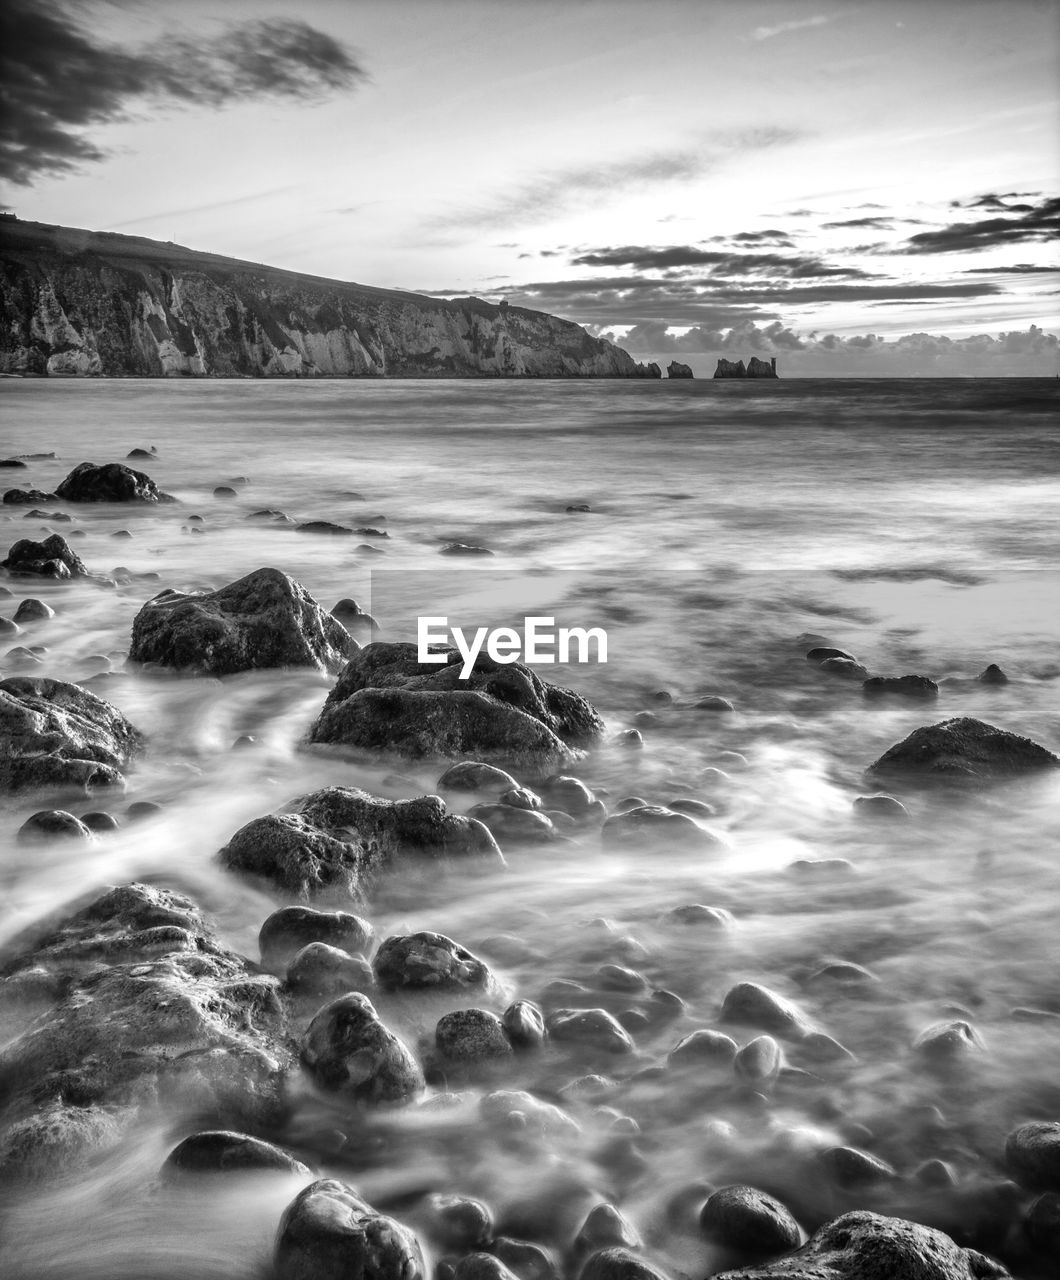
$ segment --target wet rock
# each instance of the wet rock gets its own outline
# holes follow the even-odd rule
[[[872,1154],[852,1146],[836,1146],[823,1151],[818,1159],[829,1177],[838,1185],[847,1188],[858,1188],[878,1185],[895,1180],[898,1176],[892,1165]]]
[[[816,879],[833,880],[838,876],[847,876],[855,869],[853,863],[844,858],[827,858],[825,859],[798,859],[789,864],[788,870],[795,874],[807,878],[812,877]]]
[[[893,796],[883,792],[856,797],[852,804],[855,816],[862,820],[884,823],[908,821],[910,815],[905,805]]]
[[[285,512],[277,509],[260,509],[245,515],[243,520],[259,523],[269,523],[287,525],[295,523]]]
[[[693,709],[714,712],[733,712],[735,708],[731,701],[719,695],[708,695],[698,699],[692,704]]]
[[[146,450],[140,447],[135,447],[126,455],[126,459],[154,460],[158,454],[155,449]]]
[[[273,1258],[273,1280],[426,1280],[427,1272],[419,1245],[412,1233],[394,1220],[377,1213],[346,1184],[333,1180],[319,1180],[302,1190],[285,1211],[280,1221]]]
[[[444,935],[425,931],[406,935],[392,935],[381,944],[373,960],[373,966],[380,985],[387,991],[427,990],[432,991],[481,991],[491,993],[497,989],[496,979],[487,965],[467,949]]]
[[[355,533],[352,528],[326,521],[312,521],[299,524],[295,527],[295,532],[331,536],[351,536]]]
[[[7,469],[27,469],[27,463],[17,458],[7,458],[5,459],[0,459],[0,468]]]
[[[494,1014],[485,1010],[472,1008],[453,1011],[445,1015],[438,1021],[435,1031],[435,1044],[443,1058],[452,1063],[469,1063],[506,1058],[512,1056],[513,1048],[505,1032],[501,1019]]]
[[[528,1049],[537,1047],[543,1043],[546,1035],[544,1016],[536,1004],[530,1001],[521,1000],[513,1003],[504,1010],[501,1021],[506,1034],[513,1047],[520,1049]]]
[[[212,490],[212,495],[215,499],[226,500],[234,499],[238,496],[236,490],[229,486],[217,486]],[[299,526],[300,531],[306,526]]]
[[[636,1229],[619,1209],[609,1203],[601,1203],[591,1209],[574,1240],[575,1253],[582,1257],[597,1250],[615,1246],[636,1250],[642,1246],[642,1241]]]
[[[675,812],[684,813],[696,819],[703,820],[716,816],[717,810],[714,806],[706,802],[692,798],[682,797],[668,801],[666,807]]]
[[[441,1250],[455,1253],[486,1248],[493,1238],[494,1222],[491,1210],[483,1201],[457,1195],[437,1193],[428,1196],[422,1207],[426,1233]]]
[[[562,1108],[543,1101],[524,1091],[501,1090],[490,1093],[482,1097],[479,1106],[480,1114],[484,1121],[509,1133],[525,1132],[540,1136],[575,1136],[580,1134],[580,1127]]]
[[[591,506],[588,504],[573,504],[565,506],[565,513],[591,513]]]
[[[784,1065],[782,1052],[779,1044],[772,1036],[762,1035],[750,1041],[737,1052],[733,1065],[735,1074],[738,1079],[753,1087],[768,1087],[776,1081]]]
[[[675,360],[670,362],[667,368],[667,377],[673,379],[692,379],[694,375],[690,366]]]
[[[840,657],[829,657],[819,663],[819,669],[832,675],[851,681],[865,682],[869,677],[869,672],[864,666],[850,658]]]
[[[963,1249],[941,1232],[918,1224],[865,1211],[846,1213],[819,1229],[803,1249],[771,1262],[717,1275],[714,1280],[1007,1280],[1009,1273],[1004,1267],[973,1250]]]
[[[643,748],[643,738],[638,729],[626,729],[618,734],[615,740],[620,745],[628,748],[637,749]]]
[[[0,637],[12,637],[21,633],[21,628],[14,622],[8,619],[0,617]]]
[[[116,1116],[106,1109],[92,1105],[68,1105],[61,1101],[54,1101],[0,1129],[0,1184],[9,1181],[24,1185],[44,1181],[65,1173],[118,1144],[121,1139],[121,1126]]]
[[[450,556],[493,556],[494,552],[484,547],[456,542],[445,544],[440,550],[440,554]]]
[[[64,538],[57,534],[53,534],[40,543],[27,538],[16,541],[0,565],[14,575],[43,577],[56,580],[69,580],[75,578],[92,578],[92,575]]]
[[[817,665],[829,659],[836,658],[852,662],[858,661],[853,655],[841,649],[829,646],[817,646],[809,650],[806,654],[807,661]]]
[[[1035,1189],[1060,1190],[1060,1121],[1032,1121],[1020,1125],[1009,1133],[1005,1146],[1005,1158],[1010,1168],[1021,1183]]]
[[[579,1044],[594,1049],[614,1054],[625,1054],[633,1051],[634,1045],[628,1033],[610,1013],[600,1008],[584,1009],[559,1009],[550,1015],[546,1023],[549,1034],[554,1041]]]
[[[938,1158],[932,1158],[922,1162],[913,1172],[913,1180],[923,1186],[934,1188],[943,1189],[955,1187],[958,1182],[956,1171],[952,1165]]]
[[[755,1257],[766,1258],[786,1253],[798,1247],[803,1238],[800,1227],[788,1209],[779,1201],[754,1187],[743,1185],[731,1185],[719,1189],[708,1198],[700,1213],[699,1222],[701,1230],[706,1237],[722,1247]]]
[[[668,1280],[664,1274],[630,1251],[621,1247],[611,1247],[593,1253],[586,1262],[580,1273],[579,1280]],[[649,368],[658,368],[652,364]]]
[[[510,1271],[500,1259],[493,1255],[483,1252],[474,1252],[466,1255],[458,1262],[453,1272],[453,1280],[517,1280],[516,1276]]]
[[[440,790],[452,790],[474,792],[480,791],[500,793],[519,787],[517,781],[505,771],[485,763],[468,761],[461,761],[447,769],[439,779],[437,785]]]
[[[365,751],[391,751],[411,759],[453,756],[513,764],[530,764],[537,768],[566,764],[579,755],[578,748],[599,739],[605,726],[594,708],[579,695],[542,681],[533,670],[520,663],[502,664],[481,656],[466,681],[460,680],[460,656],[451,650],[446,665],[418,663],[416,645],[377,642],[356,653],[345,668],[310,733],[310,742],[340,745]]]
[[[377,639],[380,634],[380,627],[372,615],[364,611],[354,599],[343,598],[331,609],[331,615],[337,619],[355,639],[363,644]]]
[[[520,1280],[557,1280],[558,1273],[555,1262],[547,1252],[537,1245],[503,1236],[498,1236],[493,1241],[491,1249],[495,1257],[499,1260]]]
[[[920,1032],[914,1041],[914,1049],[920,1057],[930,1063],[942,1066],[959,1063],[970,1054],[982,1052],[985,1046],[977,1031],[966,1021],[958,1020],[934,1024]]]
[[[975,678],[979,683],[987,685],[998,686],[1009,684],[1009,678],[997,664],[991,663]]]
[[[55,611],[42,601],[34,598],[26,598],[21,601],[14,614],[14,621],[18,623],[34,622],[48,619],[54,617]]]
[[[14,488],[4,492],[2,501],[3,505],[12,506],[36,506],[56,500],[59,495],[34,489],[25,490]]]
[[[809,986],[837,986],[864,987],[879,983],[878,977],[865,967],[853,962],[837,960],[825,962],[806,979]]]
[[[187,1137],[171,1151],[161,1169],[162,1176],[167,1178],[258,1171],[266,1171],[306,1176],[311,1172],[307,1167],[286,1152],[272,1144],[245,1134],[222,1130],[198,1132]]]
[[[714,833],[701,826],[690,816],[659,806],[648,805],[612,815],[603,823],[602,838],[605,848],[616,848],[657,843],[685,848],[714,848],[723,846],[724,842]]]
[[[690,1033],[677,1043],[668,1055],[669,1066],[683,1067],[718,1066],[731,1067],[738,1050],[737,1042],[723,1033],[711,1029],[701,1028]]]
[[[16,836],[16,842],[23,845],[38,844],[61,840],[78,840],[91,843],[92,834],[88,827],[73,815],[63,810],[48,810],[35,813],[28,818],[19,829]]]
[[[155,818],[164,812],[163,806],[157,802],[143,800],[133,802],[127,806],[125,813],[128,820],[132,822],[137,822]]]
[[[539,811],[543,808],[542,800],[535,792],[525,787],[516,787],[503,792],[497,803],[519,809]]]
[[[250,821],[216,855],[225,868],[267,880],[283,891],[306,897],[329,893],[364,900],[379,875],[399,857],[406,855],[429,859],[477,857],[502,863],[501,853],[486,827],[470,818],[449,814],[443,801],[435,795],[395,801],[379,799],[354,788],[330,787],[293,800],[285,811]]]
[[[284,972],[295,955],[312,942],[324,943],[348,953],[368,953],[375,932],[366,920],[347,912],[326,912],[299,906],[287,906],[273,912],[262,925],[258,938],[262,967],[274,973]]]
[[[286,988],[295,995],[329,998],[346,992],[370,990],[374,985],[374,975],[370,964],[362,956],[354,956],[336,947],[318,941],[307,944],[292,959],[286,972]]]
[[[720,1016],[721,1022],[747,1025],[788,1037],[803,1038],[811,1029],[810,1024],[799,1008],[788,999],[759,984],[748,982],[741,982],[732,987],[725,996]]]
[[[323,611],[303,587],[278,569],[261,568],[216,591],[183,592],[167,589],[146,603],[134,619],[129,659],[135,662],[153,662],[165,667],[194,670],[219,675],[264,668],[314,667],[322,671],[335,671],[357,646],[342,625]]]
[[[106,834],[120,829],[120,823],[112,814],[102,811],[93,811],[80,816],[80,821],[92,832],[98,834]]]
[[[939,689],[936,682],[925,676],[909,674],[897,677],[871,677],[863,682],[862,691],[866,697],[896,697],[916,699],[933,699],[938,697]]]
[[[886,775],[895,774],[916,778],[964,779],[983,781],[1033,774],[1060,767],[1060,757],[1028,738],[996,727],[971,717],[959,717],[914,730],[905,740],[893,746],[869,767],[870,772]]]
[[[646,992],[649,988],[649,984],[642,974],[625,966],[609,963],[599,967],[595,975],[596,985],[606,991],[622,992],[636,994]]]
[[[556,838],[557,832],[551,820],[545,813],[526,808],[518,808],[505,803],[491,804],[477,804],[468,810],[468,817],[483,823],[502,846],[510,844],[530,844],[550,842]]]
[[[1038,1197],[1030,1206],[1023,1219],[1023,1231],[1032,1248],[1045,1259],[1060,1257],[1060,1194],[1048,1192]]]
[[[370,1000],[361,993],[348,993],[323,1006],[314,1017],[303,1038],[301,1046],[302,1061],[315,1081],[324,1088],[368,1103],[398,1103],[407,1101],[423,1091],[424,1081],[420,1066],[407,1046],[383,1024]]]
[[[115,502],[141,502],[146,503],[173,502],[173,498],[159,491],[153,480],[143,472],[136,471],[120,463],[110,463],[98,466],[88,461],[76,466],[57,487],[56,496],[64,501],[80,503]]]
[[[733,914],[726,909],[700,904],[686,904],[674,908],[667,912],[663,918],[664,922],[686,926],[696,926],[710,928],[730,928],[734,922]]]
[[[580,821],[596,817],[606,817],[606,810],[588,786],[580,779],[574,776],[559,774],[548,777],[539,789],[549,808],[559,810]]]

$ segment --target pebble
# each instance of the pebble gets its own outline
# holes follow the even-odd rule
[[[551,1037],[558,1042],[571,1042],[615,1054],[625,1054],[633,1051],[633,1042],[627,1032],[610,1013],[600,1008],[584,1009],[559,1009],[547,1019],[546,1026]]]
[[[17,832],[16,841],[20,844],[35,844],[55,840],[79,840],[91,843],[93,837],[90,829],[71,813],[60,810],[49,810],[36,812],[24,822]]]
[[[438,1022],[435,1031],[435,1044],[442,1057],[451,1062],[468,1063],[511,1056],[513,1048],[500,1018],[486,1010],[472,1008],[453,1011],[444,1015]]]
[[[734,917],[727,909],[703,904],[688,904],[673,908],[663,916],[663,922],[692,926],[700,926],[715,929],[727,928],[733,925]]]
[[[47,604],[37,598],[26,598],[20,602],[13,616],[16,623],[23,623],[48,619],[55,616],[55,611]]]
[[[286,987],[293,993],[304,996],[331,997],[347,992],[371,990],[374,985],[373,971],[367,960],[321,941],[314,941],[301,948],[291,960],[286,972]]]
[[[514,1048],[525,1049],[537,1047],[544,1042],[546,1032],[544,1015],[538,1006],[530,1001],[521,1000],[513,1003],[506,1008],[501,1017],[501,1023],[508,1038]]]
[[[749,1256],[764,1258],[780,1255],[798,1247],[803,1238],[799,1225],[787,1208],[780,1201],[753,1187],[739,1184],[720,1188],[708,1198],[699,1215],[699,1225],[704,1236],[721,1246]]]
[[[730,700],[719,695],[707,695],[698,699],[692,704],[693,709],[721,713],[733,712],[735,709],[733,704]]]
[[[721,1022],[743,1024],[784,1035],[802,1038],[810,1031],[809,1023],[799,1008],[790,1000],[757,983],[741,982],[731,988],[725,996],[720,1015]]]
[[[898,1175],[892,1165],[872,1154],[852,1146],[834,1146],[822,1152],[819,1157],[821,1165],[836,1184],[846,1188],[867,1187],[895,1180]]]
[[[732,1037],[712,1029],[701,1028],[691,1032],[676,1044],[668,1055],[669,1066],[718,1066],[731,1067],[738,1053],[737,1043]]]
[[[493,1213],[483,1201],[453,1194],[435,1193],[427,1197],[421,1209],[426,1231],[443,1250],[460,1252],[487,1248],[493,1238],[494,1224]]]
[[[613,1246],[620,1246],[634,1250],[642,1247],[642,1241],[638,1232],[621,1211],[610,1203],[601,1203],[591,1209],[574,1240],[574,1248],[577,1254],[584,1256],[596,1250]]]
[[[783,1055],[779,1044],[772,1036],[762,1035],[750,1041],[736,1052],[733,1064],[734,1072],[738,1079],[753,1086],[769,1086],[778,1079],[783,1063]]]

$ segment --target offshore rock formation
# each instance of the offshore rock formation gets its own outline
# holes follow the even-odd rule
[[[692,379],[694,376],[693,371],[689,365],[676,361],[672,361],[667,368],[667,377],[673,379],[677,378]]]
[[[735,362],[720,358],[713,378],[777,378],[775,357],[768,362],[752,356],[746,367],[742,360]]]
[[[141,238],[4,219],[0,223],[0,372],[75,376],[266,377],[383,376],[655,377],[622,350],[569,322],[540,312],[469,298],[447,300],[309,276]]]

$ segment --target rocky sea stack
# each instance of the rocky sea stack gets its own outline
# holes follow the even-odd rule
[[[779,376],[776,371],[776,358],[771,358],[768,362],[752,356],[746,366],[742,360],[734,362],[720,357],[713,377],[716,379],[733,378],[770,378],[775,379]]]

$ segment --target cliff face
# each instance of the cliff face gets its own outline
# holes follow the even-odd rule
[[[713,378],[777,378],[775,358],[767,361],[751,356],[747,367],[742,360],[734,362],[720,357]]]
[[[444,300],[307,276],[143,239],[3,219],[0,223],[0,372],[84,376],[389,376],[641,377],[650,375],[623,350],[591,336],[577,325],[543,313],[473,299]]]

